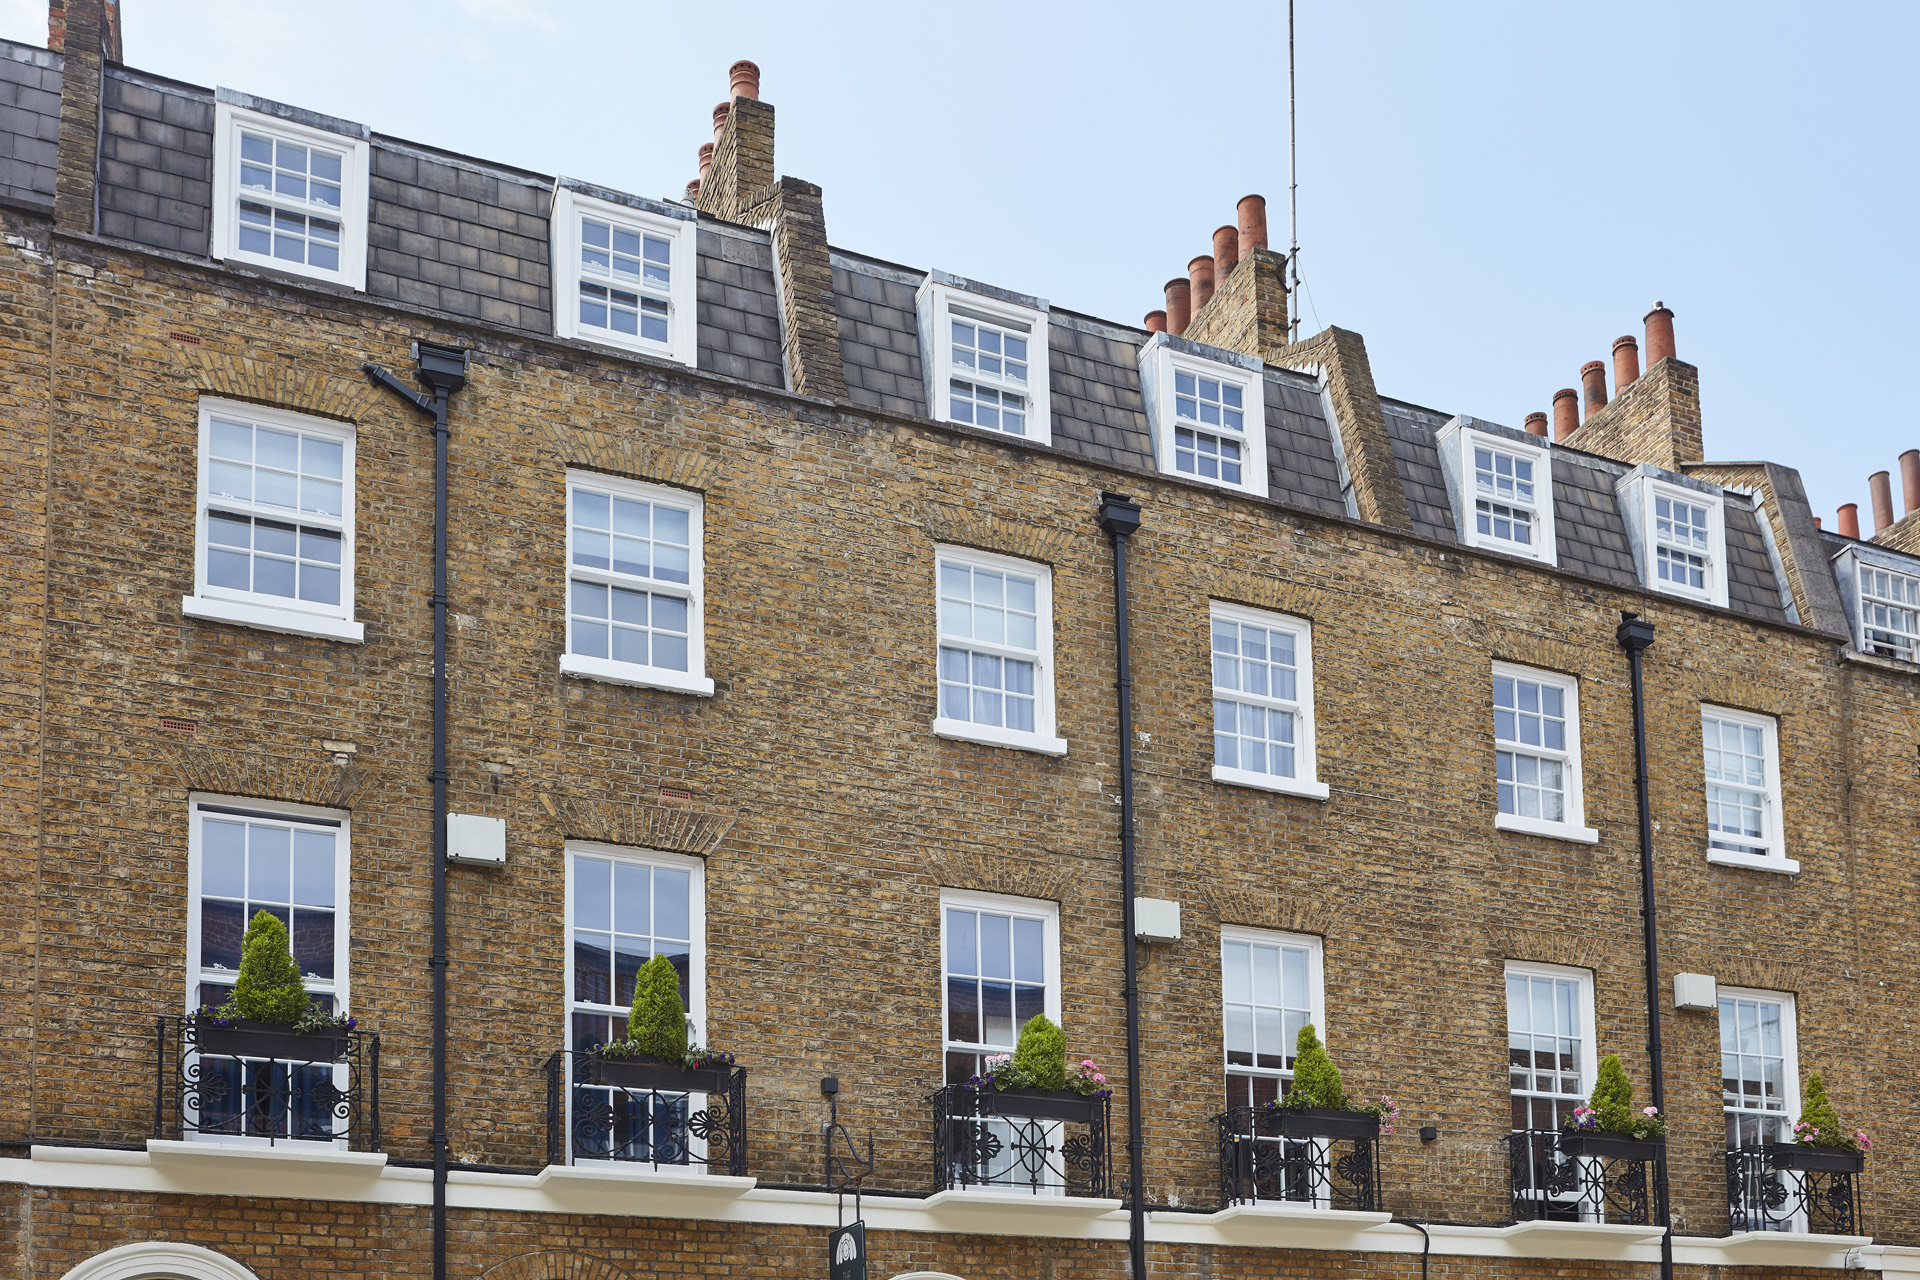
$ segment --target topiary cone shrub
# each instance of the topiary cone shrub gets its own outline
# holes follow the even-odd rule
[[[253,915],[243,937],[241,961],[230,1001],[240,1017],[258,1022],[290,1025],[299,1021],[311,1002],[293,958],[287,928],[272,913],[262,910]]]
[[[1861,1156],[1872,1148],[1872,1141],[1865,1132],[1844,1130],[1836,1109],[1828,1095],[1823,1077],[1817,1074],[1808,1077],[1800,1120],[1793,1125],[1794,1141],[1806,1145],[1840,1150]]]
[[[1302,1026],[1297,1039],[1293,1081],[1290,1092],[1300,1095],[1308,1106],[1336,1110],[1347,1109],[1347,1099],[1340,1072],[1323,1046],[1313,1025],[1309,1023]]]
[[[1037,1014],[1024,1025],[1019,1036],[1013,1058],[1013,1067],[1032,1081],[1032,1087],[1050,1090],[1061,1090],[1067,1087],[1065,1034],[1043,1014]]]
[[[1635,1128],[1633,1108],[1633,1088],[1617,1055],[1608,1054],[1600,1062],[1589,1105],[1594,1109],[1597,1128],[1604,1132],[1631,1133]]]
[[[685,1012],[680,997],[678,973],[664,955],[657,954],[638,971],[628,1022],[629,1037],[638,1051],[667,1063],[679,1065],[686,1055],[688,1044]]]

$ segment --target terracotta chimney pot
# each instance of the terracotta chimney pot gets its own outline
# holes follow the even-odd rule
[[[1167,330],[1168,318],[1166,310],[1154,310],[1146,314],[1144,322],[1146,329],[1150,332],[1163,332]]]
[[[1239,237],[1236,227],[1224,224],[1213,232],[1213,253],[1216,284],[1224,282],[1237,265]]]
[[[1816,516],[1814,519],[1816,527],[1816,530],[1823,530],[1823,525],[1822,518]]]
[[[1526,415],[1524,423],[1524,428],[1527,433],[1544,438],[1549,435],[1547,413],[1535,411]]]
[[[1920,449],[1911,449],[1900,455],[1899,461],[1902,475],[1904,510],[1906,515],[1911,515],[1920,510]]]
[[[696,178],[688,183],[685,189],[684,198],[689,203],[697,202],[701,184],[700,179]]]
[[[1614,367],[1614,392],[1616,396],[1624,392],[1639,376],[1639,353],[1637,340],[1630,335],[1624,335],[1615,339],[1612,348]]]
[[[1837,511],[1837,525],[1839,533],[1843,536],[1857,539],[1860,535],[1857,504],[1850,503],[1841,505]]]
[[[1164,287],[1167,332],[1175,336],[1182,335],[1188,326],[1191,315],[1191,285],[1189,279],[1175,278],[1167,282]]]
[[[1874,531],[1876,536],[1894,523],[1890,472],[1883,470],[1870,475],[1869,481],[1874,523]]]
[[[731,102],[723,102],[713,107],[712,118],[715,145],[717,144],[729,118],[731,106]]]
[[[1214,261],[1211,256],[1203,255],[1191,259],[1188,267],[1191,290],[1191,307],[1195,313],[1203,308],[1214,293]]]
[[[1251,194],[1241,198],[1237,203],[1238,232],[1237,237],[1237,251],[1239,256],[1251,256],[1256,249],[1263,250],[1268,247],[1266,204],[1264,196]]]
[[[715,144],[710,142],[701,144],[698,150],[700,180],[704,181],[710,167],[715,149]]]
[[[1580,373],[1585,396],[1585,411],[1583,420],[1589,419],[1607,404],[1607,398],[1604,364],[1596,359],[1582,366]]]
[[[729,70],[729,85],[730,99],[744,98],[757,100],[759,96],[761,72],[758,66],[750,60],[740,60],[732,64]]]
[[[1673,325],[1673,312],[1665,307],[1663,302],[1656,301],[1654,308],[1644,317],[1646,338],[1646,365],[1650,370],[1659,360],[1675,357],[1675,343]]]
[[[1579,393],[1572,388],[1563,388],[1553,394],[1552,406],[1555,440],[1565,440],[1575,431],[1579,424]]]

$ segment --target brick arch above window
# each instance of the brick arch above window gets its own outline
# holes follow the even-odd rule
[[[1797,694],[1753,680],[1746,672],[1738,679],[1719,677],[1702,677],[1693,672],[1687,672],[1693,678],[1694,692],[1698,702],[1772,717],[1778,720],[1788,719],[1807,704],[1804,692]]]
[[[501,1263],[482,1273],[482,1280],[628,1280],[632,1273],[606,1260],[570,1252],[548,1251],[524,1254]]]
[[[692,450],[656,445],[592,428],[580,428],[564,424],[549,424],[546,429],[550,442],[564,465],[636,480],[652,482],[704,493],[712,489],[724,466],[718,458]]]
[[[1498,958],[1520,962],[1546,963],[1596,971],[1603,967],[1609,956],[1609,946],[1600,940],[1552,930],[1509,929],[1490,933],[1491,952]]]
[[[336,765],[330,755],[315,750],[309,759],[291,758],[282,747],[220,747],[183,745],[163,747],[163,766],[183,790],[235,797],[249,797],[350,811],[358,797],[385,773],[377,767],[362,764]]]
[[[928,503],[921,512],[922,522],[933,542],[992,552],[1056,567],[1064,560],[1076,536],[1073,532],[1000,517],[996,514]],[[1089,506],[1089,518],[1083,536],[1105,540],[1094,526]]]
[[[1302,902],[1272,889],[1243,889],[1203,886],[1198,895],[1220,926],[1244,926],[1284,933],[1311,935],[1323,938],[1334,932],[1336,909],[1327,903]]]
[[[561,826],[565,838],[589,840],[607,844],[682,853],[705,858],[716,852],[741,815],[727,810],[680,808],[655,804],[606,801],[541,792],[538,798],[543,811]]]
[[[325,372],[271,355],[237,355],[184,346],[176,355],[181,375],[199,392],[352,423],[363,422],[373,411],[381,394],[363,378]]]
[[[1241,570],[1215,568],[1207,581],[1205,594],[1212,599],[1281,612],[1313,621],[1325,612],[1329,594],[1327,590],[1280,580]]]
[[[928,852],[923,855],[928,869],[942,888],[991,893],[1057,903],[1065,908],[1079,893],[1074,868],[1062,865],[1056,858],[1016,857],[948,852]]]

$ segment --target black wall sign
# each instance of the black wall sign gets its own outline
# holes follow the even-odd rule
[[[863,1221],[858,1221],[830,1232],[828,1238],[829,1274],[830,1280],[867,1280],[866,1251]]]

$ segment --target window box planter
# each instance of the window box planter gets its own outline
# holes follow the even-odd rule
[[[1822,1147],[1799,1143],[1773,1143],[1764,1145],[1767,1158],[1773,1169],[1784,1170],[1841,1173],[1859,1173],[1864,1170],[1865,1154],[1848,1152],[1837,1148]]]
[[[1071,1090],[1047,1090],[1035,1088],[1012,1090],[983,1089],[979,1093],[981,1114],[987,1114],[1030,1119],[1055,1120],[1092,1124],[1104,1108],[1104,1101],[1096,1097],[1083,1095]]]
[[[300,1033],[285,1025],[233,1019],[225,1026],[214,1025],[213,1019],[197,1016],[193,1020],[193,1038],[198,1050],[204,1054],[308,1063],[334,1063],[344,1059],[348,1052],[349,1032],[341,1030]]]
[[[632,1090],[695,1094],[724,1094],[729,1092],[731,1073],[723,1069],[688,1069],[643,1055],[606,1057],[595,1051],[588,1059],[588,1083]]]
[[[1665,1150],[1665,1138],[1637,1139],[1623,1134],[1598,1132],[1576,1133],[1561,1132],[1558,1141],[1558,1149],[1562,1155],[1570,1157],[1592,1157],[1633,1161],[1649,1161],[1657,1159]]]
[[[1292,1138],[1378,1139],[1382,1122],[1380,1117],[1347,1110],[1319,1108],[1296,1109],[1276,1108],[1271,1113],[1273,1134]]]

